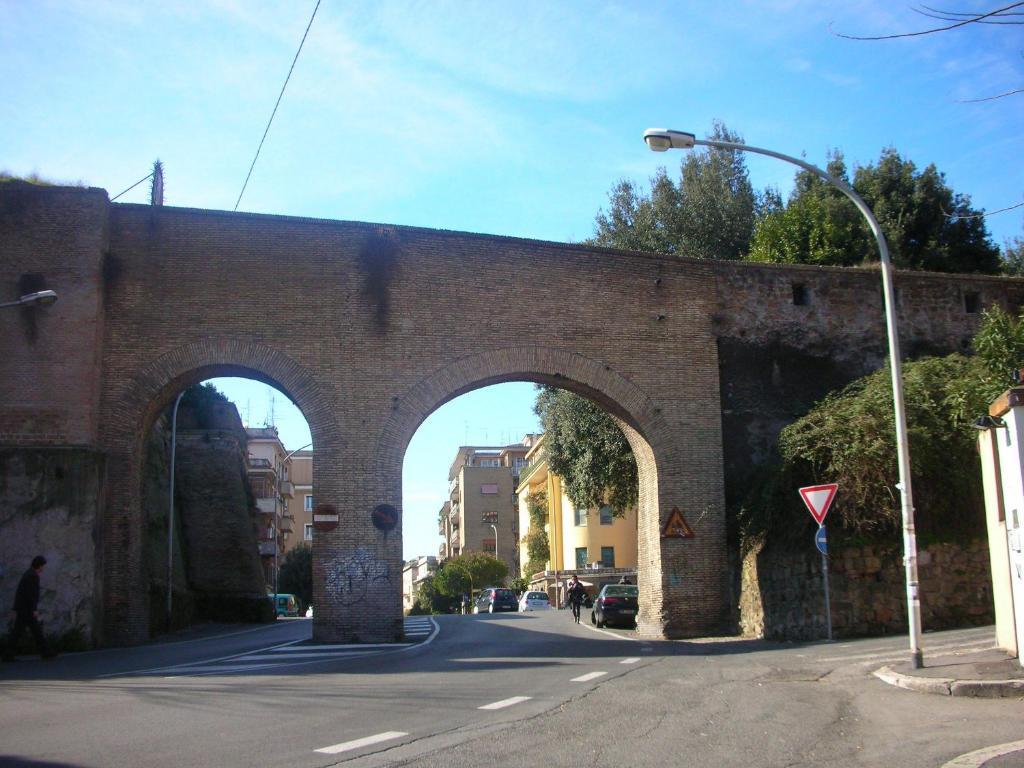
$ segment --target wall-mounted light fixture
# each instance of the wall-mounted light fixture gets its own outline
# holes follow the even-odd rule
[[[19,306],[30,306],[34,305],[43,306],[47,306],[51,305],[57,301],[58,297],[57,292],[47,289],[30,293],[24,294],[15,301],[0,303],[0,308]]]
[[[975,420],[972,424],[973,428],[984,431],[985,430],[1001,428],[1006,428],[1006,423],[1002,418],[989,415],[985,415]]]

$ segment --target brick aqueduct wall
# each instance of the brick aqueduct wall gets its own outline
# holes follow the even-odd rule
[[[52,307],[2,310],[0,323],[0,600],[7,600],[30,552],[8,534],[75,515],[76,526],[52,545],[32,534],[54,565],[47,572],[52,588],[74,591],[88,610],[68,611],[99,642],[114,644],[144,640],[149,606],[139,576],[144,572],[141,497],[144,437],[157,417],[183,387],[216,375],[243,375],[270,382],[288,394],[305,413],[315,444],[315,497],[341,514],[341,525],[314,541],[314,636],[321,641],[389,641],[401,636],[401,536],[376,530],[370,513],[380,503],[401,509],[401,465],[408,442],[421,421],[444,401],[483,385],[518,379],[556,384],[593,398],[620,419],[640,464],[639,546],[640,632],[650,636],[684,637],[719,631],[736,609],[729,582],[724,512],[730,477],[764,454],[780,428],[825,392],[883,364],[885,345],[879,272],[699,261],[502,237],[381,225],[109,203],[105,190],[0,184],[0,301],[46,287],[61,297]],[[1024,300],[1024,282],[1002,278],[900,273],[897,280],[905,354],[961,350],[977,326],[975,307],[996,304],[1015,310]],[[678,506],[696,533],[694,539],[660,538],[660,524]],[[70,449],[96,457],[63,473],[60,462]],[[96,496],[88,503],[67,500],[71,482]],[[82,482],[82,466],[93,473],[93,483]],[[74,568],[74,587],[63,579]]]

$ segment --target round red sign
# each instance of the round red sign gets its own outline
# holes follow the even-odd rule
[[[316,532],[328,532],[334,530],[338,525],[339,519],[339,515],[335,507],[329,504],[319,504],[314,507],[313,514],[313,527]]]

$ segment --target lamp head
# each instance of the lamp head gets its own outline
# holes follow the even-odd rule
[[[985,415],[975,420],[972,424],[972,427],[981,431],[1006,427],[1005,421],[1001,418],[989,415]]]
[[[55,291],[48,289],[26,294],[19,296],[18,303],[22,305],[33,305],[48,306],[56,302],[58,297]]]
[[[662,152],[672,148],[679,149],[688,149],[693,147],[695,143],[695,134],[660,128],[651,128],[644,131],[644,139],[651,151]]]

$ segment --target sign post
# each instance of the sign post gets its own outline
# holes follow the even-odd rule
[[[799,488],[799,493],[812,516],[818,524],[819,528],[815,536],[815,545],[821,553],[827,632],[827,640],[832,641],[832,628],[827,551],[827,533],[824,521],[838,488],[838,484],[833,483],[822,485]]]

